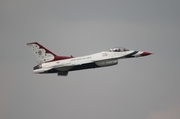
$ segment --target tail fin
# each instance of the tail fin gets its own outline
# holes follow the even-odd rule
[[[42,63],[53,61],[66,59],[71,58],[72,58],[72,56],[68,57],[69,56],[58,56],[50,51],[50,50],[47,49],[43,46],[36,42],[31,42],[33,43],[27,43],[27,44],[35,55],[39,64]]]

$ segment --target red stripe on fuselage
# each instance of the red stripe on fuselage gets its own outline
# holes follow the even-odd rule
[[[55,56],[53,60],[49,61],[50,62],[59,60],[63,60],[67,59],[74,58],[73,56]]]

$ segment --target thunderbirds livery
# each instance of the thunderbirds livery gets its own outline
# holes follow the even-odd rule
[[[34,71],[32,71],[36,74],[44,74],[55,73],[59,76],[67,76],[68,74],[68,72],[72,71],[88,69],[93,68],[105,67],[115,65],[117,65],[119,59],[132,58],[147,56],[153,54],[149,52],[135,51],[120,47],[112,48],[108,51],[104,51],[97,53],[80,57],[66,56],[58,56],[43,46],[36,42],[31,42],[33,43],[27,43],[27,44],[35,55],[37,59],[38,63],[38,65],[34,67]]]

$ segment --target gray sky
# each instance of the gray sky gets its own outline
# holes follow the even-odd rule
[[[61,0],[0,0],[0,118],[3,119],[89,119],[180,119],[180,62],[180,39],[180,0],[150,0],[146,1],[138,0]],[[153,52],[155,54],[149,57],[120,60],[118,65],[111,67],[79,71],[69,73],[68,77],[58,77],[55,75],[36,75],[32,73],[32,67],[37,63],[33,54],[25,44],[33,41],[37,41],[58,55],[68,55],[79,56],[86,55],[106,50],[112,47],[120,46],[136,50]]]

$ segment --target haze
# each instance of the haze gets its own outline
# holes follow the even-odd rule
[[[1,0],[0,3],[0,119],[180,119],[180,62],[180,0],[150,0],[146,1],[138,0],[49,0]],[[34,75],[31,68],[37,64],[37,60],[25,43],[37,41],[58,55],[72,55],[75,57],[96,53],[114,47],[123,47],[134,50],[153,52],[154,54],[148,57],[120,60],[118,65],[110,67],[72,72],[66,77],[59,77],[55,74],[45,75]]]

